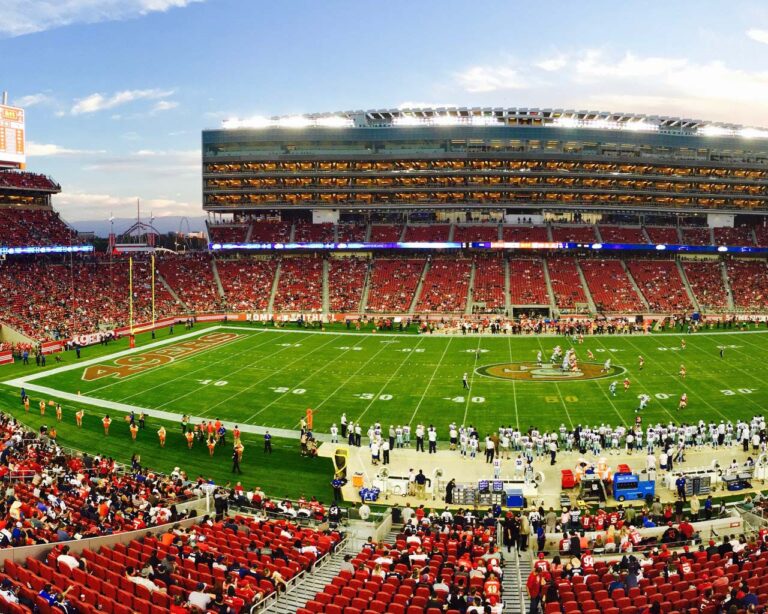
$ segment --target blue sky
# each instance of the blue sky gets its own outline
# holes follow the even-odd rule
[[[768,3],[747,1],[534,3],[439,0],[372,2],[357,1],[159,0],[0,0],[0,89],[9,90],[11,101],[26,107],[29,169],[49,173],[63,185],[63,192],[54,202],[68,221],[132,216],[136,197],[156,215],[201,216],[199,132],[228,118],[418,105],[476,105],[556,107],[651,113],[768,126]]]

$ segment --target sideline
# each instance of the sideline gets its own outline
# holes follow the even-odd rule
[[[314,329],[298,330],[287,330],[283,328],[271,328],[242,326],[220,325],[215,328],[231,330],[247,330],[271,332],[290,334],[328,334],[342,336],[366,336],[403,338],[416,337],[444,339],[449,338],[475,338],[479,337],[521,339],[550,338],[565,338],[565,335],[558,333],[528,334],[511,334],[473,333],[461,334],[458,330],[450,334],[439,332],[433,334],[397,333],[364,332],[322,331]],[[653,338],[669,336],[674,337],[685,337],[752,334],[768,334],[768,329],[763,330],[750,330],[746,331],[730,330],[674,333],[670,332],[645,334],[641,333],[626,334],[606,333],[598,335],[586,335],[584,340],[610,337],[611,338]]]

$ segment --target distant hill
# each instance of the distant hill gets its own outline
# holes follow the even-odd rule
[[[69,222],[78,232],[93,232],[98,237],[108,237],[110,230],[110,221],[102,219],[100,220],[86,220]],[[181,216],[169,216],[155,218],[152,224],[161,234],[179,231],[182,218]],[[114,231],[118,235],[126,231],[129,227],[135,223],[135,219],[125,218],[116,218],[114,221]],[[203,231],[205,228],[205,217],[187,217],[190,232]],[[187,232],[187,225],[186,222],[181,226],[181,232]],[[144,222],[149,222],[147,218]]]

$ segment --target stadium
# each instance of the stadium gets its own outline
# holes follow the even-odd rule
[[[53,177],[26,171],[24,109],[4,105],[0,147],[0,327],[4,508],[2,585],[17,601],[0,601],[0,611],[139,612],[188,611],[423,614],[475,612],[713,612],[732,590],[768,599],[762,492],[766,477],[765,376],[768,303],[768,131],[731,124],[649,115],[532,108],[401,108],[224,121],[220,128],[201,131],[202,201],[207,218],[207,249],[165,250],[150,222],[97,241],[74,230],[50,204],[62,188]]]

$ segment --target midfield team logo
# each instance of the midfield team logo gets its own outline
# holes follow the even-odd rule
[[[535,362],[509,362],[480,366],[475,371],[480,375],[500,379],[522,381],[579,381],[615,377],[626,372],[625,368],[618,366],[612,366],[606,371],[604,365],[596,363],[580,362],[576,369],[562,370],[560,365],[545,363],[540,365]]]

